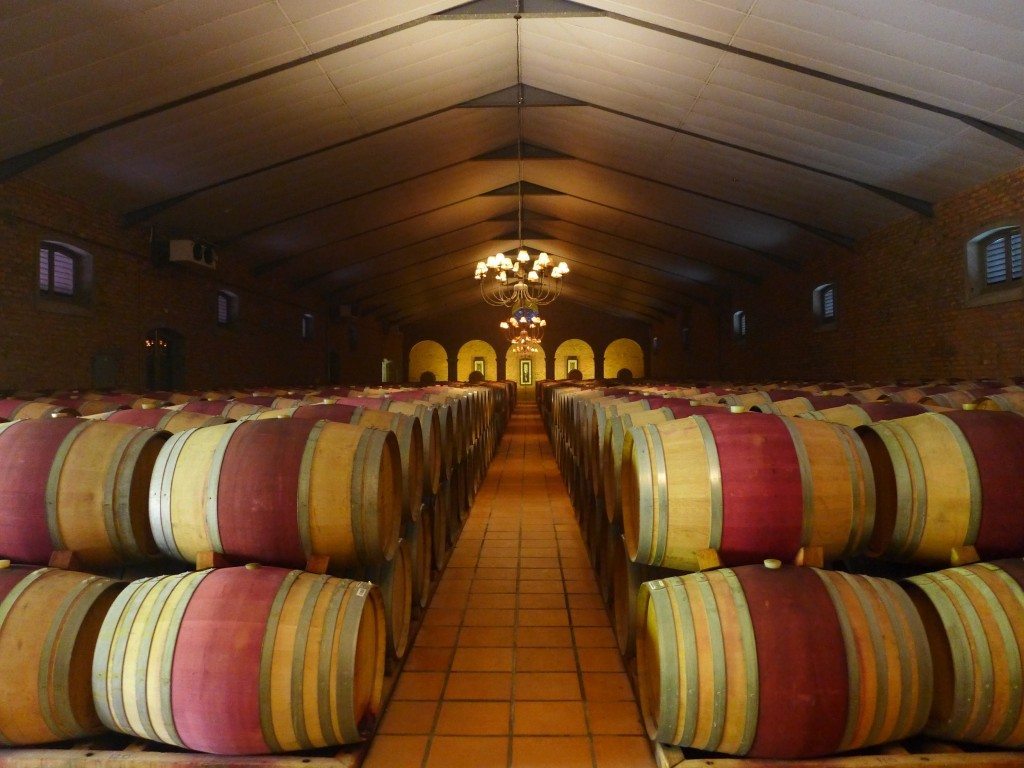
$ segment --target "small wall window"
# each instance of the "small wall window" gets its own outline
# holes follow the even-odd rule
[[[1022,277],[1024,273],[1024,260],[1022,256],[1022,236],[1021,227],[1016,225],[991,228],[980,233],[968,242],[966,250],[968,282],[968,304],[984,304],[1014,300],[1022,297]]]
[[[837,308],[836,287],[834,283],[825,283],[814,289],[812,296],[813,311],[819,326],[826,327],[834,327],[837,320]]]
[[[745,311],[737,311],[733,313],[732,320],[732,326],[733,338],[739,340],[745,339],[747,335],[747,320]]]
[[[306,340],[313,339],[314,323],[314,316],[310,313],[306,313],[302,315],[301,324],[301,338]]]
[[[219,326],[226,327],[230,326],[236,322],[238,315],[238,298],[236,294],[226,290],[220,290],[217,294],[217,323]]]
[[[91,261],[89,254],[65,244],[43,240],[40,244],[38,266],[38,286],[41,294],[53,297],[80,297],[84,294],[88,281],[87,277]]]

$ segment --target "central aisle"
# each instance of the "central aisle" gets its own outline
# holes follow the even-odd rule
[[[635,700],[584,545],[537,410],[534,404],[520,404],[513,416],[459,540],[431,602],[363,768],[651,768],[654,763]]]

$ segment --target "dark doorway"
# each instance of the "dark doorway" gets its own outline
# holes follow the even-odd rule
[[[163,327],[153,329],[148,332],[145,339],[145,381],[147,390],[172,391],[183,389],[184,384],[184,366],[185,360],[183,335],[170,328]]]

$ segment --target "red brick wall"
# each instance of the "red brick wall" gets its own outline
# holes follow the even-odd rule
[[[244,253],[222,252],[216,271],[185,264],[157,264],[151,259],[147,230],[123,228],[116,216],[62,196],[21,178],[0,185],[0,315],[1,319],[0,390],[87,388],[93,387],[92,360],[100,352],[118,359],[116,386],[132,389],[142,388],[144,373],[144,339],[149,328],[170,327],[185,336],[185,388],[200,388],[323,383],[327,378],[328,347],[338,349],[342,381],[379,382],[381,361],[389,344],[394,357],[400,356],[400,340],[389,339],[376,322],[359,318],[352,321],[360,327],[351,343],[346,323],[329,324],[326,303],[317,296],[280,295],[273,286],[250,276]],[[37,287],[38,252],[40,240],[57,240],[93,254],[94,291],[89,306],[67,308],[67,303],[41,300]],[[239,296],[239,318],[231,329],[216,326],[216,296],[219,289],[228,289]],[[301,317],[306,311],[314,314],[314,339],[300,339]]]
[[[1024,307],[1020,300],[983,306],[969,306],[965,264],[966,242],[990,225],[1024,219],[1024,168],[936,204],[934,218],[912,215],[883,230],[868,234],[851,250],[824,246],[820,253],[809,254],[800,272],[776,272],[762,284],[735,296],[731,306],[721,308],[716,329],[703,328],[705,349],[686,354],[675,344],[665,344],[655,359],[690,360],[693,365],[668,367],[684,375],[752,381],[793,378],[880,381],[895,379],[1004,377],[1024,374]],[[818,330],[812,311],[812,290],[826,281],[837,284],[838,322],[834,330]],[[741,343],[731,340],[731,312],[738,308],[748,312],[748,339]],[[719,365],[713,339],[722,338]]]

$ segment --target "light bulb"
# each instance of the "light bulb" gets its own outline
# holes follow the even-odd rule
[[[539,280],[539,274],[535,271],[531,270],[528,274],[528,281],[535,282]]]
[[[566,262],[562,261],[557,265],[557,269],[563,274],[568,274],[570,270]]]
[[[508,330],[509,329],[509,325],[508,323],[504,321],[500,323],[500,328],[504,330]]]
[[[518,253],[518,261],[522,262],[526,262],[530,260],[529,253],[523,248],[521,248]]]
[[[549,255],[545,252],[541,252],[538,257],[538,263],[542,266],[546,267],[550,262]]]

